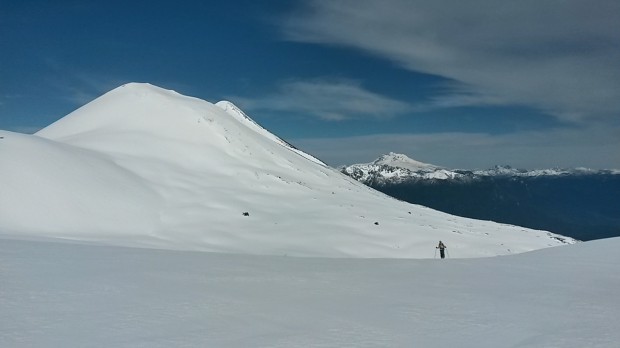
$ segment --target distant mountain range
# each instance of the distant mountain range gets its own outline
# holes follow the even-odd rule
[[[352,165],[340,168],[343,173],[373,188],[401,200],[426,206],[455,215],[512,224],[555,232],[583,240],[620,236],[620,170],[594,170],[585,168],[530,170],[515,169],[509,166],[497,166],[487,170],[469,170],[449,169],[416,161],[402,154],[389,153],[370,163]]]

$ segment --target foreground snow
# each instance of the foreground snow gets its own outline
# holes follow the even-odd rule
[[[351,179],[265,130],[229,102],[211,103],[146,84],[127,84],[108,93],[70,114],[34,135],[0,131],[0,192],[0,231],[18,236],[51,237],[100,242],[112,245],[257,254],[344,257],[431,258],[433,247],[440,239],[447,243],[454,257],[477,257],[517,253],[575,242],[568,238],[541,231],[457,217],[392,199]]]
[[[617,299],[620,277],[618,272],[620,239],[604,240],[504,257],[476,259],[416,260],[299,258],[171,251],[14,240],[2,238],[0,242],[0,347],[391,347],[616,347],[620,339],[620,303]]]

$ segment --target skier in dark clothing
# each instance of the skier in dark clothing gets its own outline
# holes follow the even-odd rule
[[[445,249],[448,249],[442,241],[439,241],[439,243],[437,247],[435,248],[440,250],[440,255],[441,259],[444,259],[445,257]]]

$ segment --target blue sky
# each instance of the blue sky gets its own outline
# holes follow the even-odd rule
[[[46,126],[102,94],[126,82],[146,82],[210,101],[230,100],[272,132],[332,165],[368,162],[389,151],[403,153],[418,160],[453,168],[486,168],[499,163],[522,168],[571,167],[620,168],[620,2],[615,0],[583,1],[412,0],[354,1],[133,1],[6,1],[0,2],[0,129],[30,133]]]

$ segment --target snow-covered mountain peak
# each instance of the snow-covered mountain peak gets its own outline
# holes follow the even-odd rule
[[[178,93],[145,83],[128,83],[106,93],[38,132],[37,135],[52,139],[64,139],[88,134],[89,139],[102,135],[100,134],[137,132],[154,136],[182,138],[187,131],[183,123],[187,121],[188,111],[192,109],[196,110],[207,107],[205,102],[195,98],[184,96]]]
[[[433,165],[421,162],[414,160],[403,154],[399,154],[392,152],[381,156],[372,163],[376,165],[386,165],[395,167],[402,168],[414,171],[423,170],[433,170],[439,168]]]
[[[197,98],[185,96],[173,91],[144,83],[129,83],[114,89],[40,131],[35,135],[54,140],[58,140],[93,150],[162,158],[161,154],[166,152],[154,145],[143,146],[152,142],[160,144],[162,139],[168,139],[168,147],[194,145],[203,147],[202,162],[206,159],[234,158],[257,162],[263,161],[272,156],[269,148],[276,145],[321,165],[326,165],[312,156],[299,150],[263,128],[232,103],[224,101],[214,104]],[[257,156],[255,152],[261,149],[265,156]],[[166,160],[176,160],[178,156],[172,156]],[[139,137],[142,147],[135,144]],[[122,147],[127,142],[132,145]]]
[[[407,180],[412,177],[430,179],[442,179],[453,178],[456,173],[450,171],[434,165],[421,162],[414,160],[403,154],[399,154],[392,152],[381,156],[373,162],[342,167],[342,172],[363,183],[380,182],[399,182],[403,180]]]

